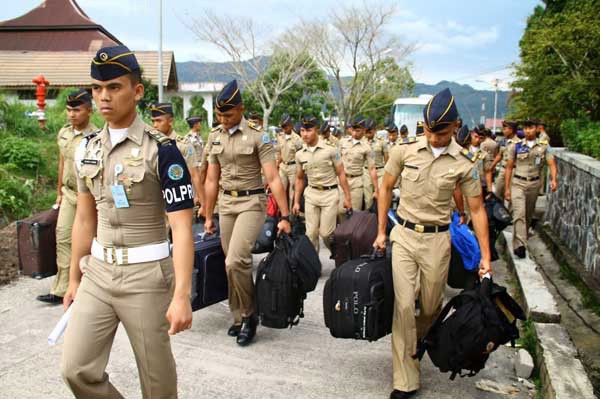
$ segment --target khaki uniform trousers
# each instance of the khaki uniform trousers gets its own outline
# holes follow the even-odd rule
[[[105,371],[114,338],[119,322],[123,324],[134,352],[139,374],[143,398],[177,398],[177,382],[176,367],[171,348],[166,313],[172,297],[174,284],[174,275],[171,257],[158,261],[127,265],[111,265],[88,255],[82,259],[80,264],[84,272],[72,313],[66,332],[62,357],[61,370],[63,378],[76,397],[82,399],[103,398],[110,399],[123,397],[109,381],[109,377]]]
[[[363,177],[363,192],[365,203],[365,209],[369,209],[373,203],[373,194],[374,188],[371,180],[371,176],[368,170],[365,170]],[[376,169],[377,173],[378,180],[378,184],[381,185],[382,180],[384,173],[384,168],[379,168],[381,169]]]
[[[392,332],[393,378],[393,388],[402,391],[410,391],[420,389],[420,366],[419,361],[412,358],[416,351],[418,338],[422,338],[441,309],[444,289],[447,281],[450,257],[450,232],[434,233],[418,233],[397,225],[392,231],[390,237],[392,244],[392,264],[395,302]],[[420,300],[421,311],[419,317],[415,317],[415,294],[420,280]]]
[[[351,204],[354,211],[362,210],[363,200],[363,180],[362,175],[357,177],[347,178],[349,186],[351,199]],[[340,188],[339,192],[338,211],[341,217],[341,220],[345,220],[346,210],[343,206],[344,204],[344,192]]]
[[[60,205],[56,229],[57,271],[50,293],[60,297],[64,297],[68,286],[71,254],[71,239],[72,229],[75,217],[76,209],[76,193],[63,186],[61,192],[63,197]]]
[[[505,168],[500,168],[497,176],[494,183],[494,193],[500,200],[504,201],[505,185]]]
[[[279,176],[285,190],[287,190],[288,196],[288,206],[291,208],[293,205],[294,196],[295,188],[296,168],[296,164],[288,165],[281,163],[279,167]]]
[[[328,249],[331,249],[329,245],[329,237],[333,234],[336,227],[337,209],[337,205],[339,197],[339,189],[335,190],[320,191],[309,186],[305,190],[305,206],[306,234],[317,251],[319,251],[319,237],[321,237]]]
[[[223,205],[219,217],[219,225],[222,246],[226,256],[225,263],[228,280],[229,298],[229,305],[234,318],[234,324],[241,324],[241,318],[252,315],[255,311],[254,294],[254,285],[252,275],[252,257],[251,250],[263,226],[265,217],[265,206],[264,195],[261,201],[256,195],[250,201],[260,201],[260,211],[254,207],[250,210],[245,210],[239,213],[223,213]]]
[[[513,177],[511,187],[511,198],[513,221],[513,249],[527,245],[528,235],[528,229],[531,224],[540,187],[541,180],[527,182]]]

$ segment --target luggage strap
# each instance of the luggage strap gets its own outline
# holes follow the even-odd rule
[[[155,261],[169,257],[170,253],[169,243],[167,241],[157,244],[153,244],[131,248],[124,247],[120,248],[110,247],[104,247],[94,238],[91,249],[91,255],[99,260],[110,264],[121,265],[127,265]]]

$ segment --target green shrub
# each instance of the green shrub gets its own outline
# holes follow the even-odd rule
[[[33,192],[33,182],[31,179],[23,180],[12,176],[14,175],[3,166],[5,165],[0,165],[0,215],[6,222],[15,219],[24,218],[30,214],[29,200],[31,200]]]
[[[41,156],[38,144],[34,141],[23,138],[11,136],[2,136],[0,143],[0,163],[8,163],[16,166],[16,168],[25,171],[33,171],[37,169],[40,163]]]
[[[592,122],[586,116],[582,116],[576,119],[570,119],[563,122],[561,126],[561,132],[564,141],[569,150],[581,153],[600,159],[600,122]]]

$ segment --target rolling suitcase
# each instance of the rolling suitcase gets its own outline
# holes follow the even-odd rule
[[[345,338],[374,341],[391,333],[394,303],[394,299],[391,260],[386,257],[367,256],[349,261],[334,270],[325,285],[323,297],[323,303],[325,324],[330,330],[331,335],[337,338]]]
[[[191,298],[192,310],[195,311],[219,302],[228,298],[228,284],[225,266],[225,255],[218,235],[206,235],[204,232],[204,227],[203,223],[198,223],[193,225],[194,240],[194,267],[192,279],[192,289]]]
[[[18,248],[20,268],[25,275],[40,279],[51,276],[57,273],[56,256],[56,227],[58,216],[58,210],[51,209],[26,218],[17,222]]]
[[[373,248],[372,245],[376,238],[378,225],[377,219],[377,215],[366,211],[355,211],[348,214],[348,218],[337,227],[334,232],[333,244],[335,255],[335,266],[338,267],[349,260],[359,258],[360,256],[372,253]]]

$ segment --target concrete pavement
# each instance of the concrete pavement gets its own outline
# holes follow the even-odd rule
[[[322,292],[324,283],[333,268],[333,262],[326,258],[326,251],[322,251],[323,275],[316,290],[309,294],[305,306],[305,318],[291,330],[260,329],[255,343],[247,348],[240,348],[225,333],[231,322],[225,302],[194,313],[193,329],[171,339],[178,368],[180,398],[387,398],[392,388],[391,345],[389,336],[375,343],[334,339],[324,325],[322,313]],[[21,278],[15,282],[0,289],[0,397],[13,399],[59,399],[72,397],[60,378],[58,365],[63,341],[54,347],[47,346],[46,338],[62,314],[61,307],[50,307],[35,301],[35,295],[48,292],[52,279],[38,280]],[[422,389],[416,398],[447,399],[453,398],[468,399],[529,398],[527,390],[514,376],[512,361],[516,350],[503,346],[491,356],[486,368],[475,377],[449,381],[448,374],[442,374],[431,364],[426,354],[422,363]],[[135,360],[124,330],[121,326],[117,333],[107,371],[112,381],[126,398],[141,398]],[[505,390],[521,390],[509,396],[480,390],[475,386],[478,382],[484,385],[492,381]],[[502,282],[506,275],[506,265],[498,260],[496,280]]]

